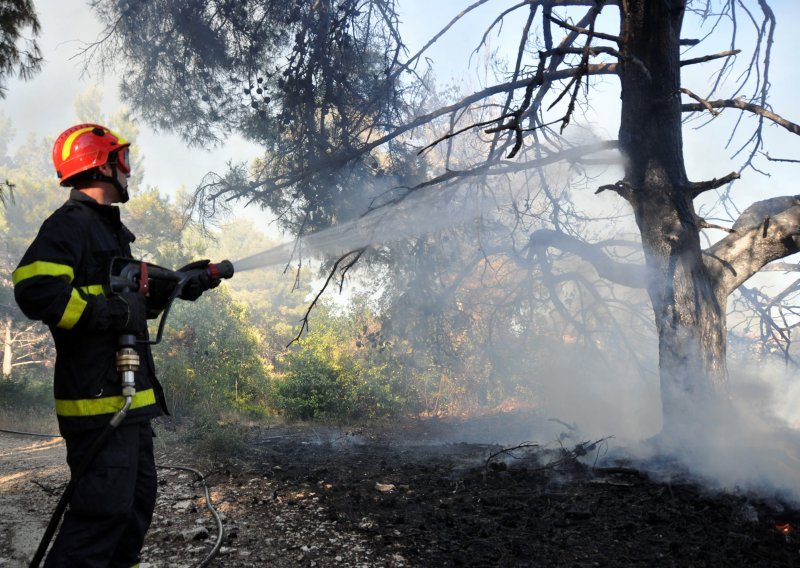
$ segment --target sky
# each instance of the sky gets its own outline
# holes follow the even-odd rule
[[[81,1],[37,0],[36,5],[42,28],[39,40],[45,59],[43,71],[30,81],[9,80],[6,100],[0,99],[0,109],[13,119],[19,138],[32,131],[38,135],[52,137],[75,122],[73,107],[73,99],[92,85],[98,86],[103,94],[102,111],[108,116],[122,107],[118,90],[118,76],[84,72],[78,53],[85,43],[94,40],[101,29],[86,3]],[[144,185],[157,186],[166,192],[182,186],[193,188],[208,170],[223,171],[226,161],[246,159],[257,155],[256,149],[234,136],[222,147],[211,151],[189,148],[174,134],[154,131],[140,120],[139,146],[145,161]],[[490,48],[470,58],[490,18],[501,7],[514,4],[508,0],[494,0],[458,22],[447,36],[436,43],[430,53],[440,63],[437,69],[439,83],[455,82],[466,89],[482,83],[479,61],[490,51],[514,49],[518,32],[513,19],[488,37]],[[800,123],[800,113],[796,109],[796,94],[800,88],[800,75],[793,64],[796,58],[792,27],[784,23],[800,21],[800,3],[793,0],[771,0],[778,19],[778,37],[774,47],[772,83],[775,109],[789,119]],[[470,2],[455,0],[432,2],[425,0],[401,0],[399,4],[405,40],[412,54]],[[709,145],[707,135],[695,136],[690,128],[686,131],[686,151],[690,174],[696,179],[725,175],[732,167],[728,159],[732,151],[722,143]],[[772,179],[753,175],[745,190],[755,198],[780,193],[800,193],[793,189],[796,166],[775,166]],[[776,131],[778,127],[770,127],[775,144],[767,150],[776,157],[792,157],[791,148],[796,146],[796,138]],[[597,115],[597,127],[610,137],[614,135],[616,116],[610,116],[606,126],[602,112]],[[687,86],[696,92],[705,91],[699,80]],[[604,95],[614,105],[615,90],[609,87]],[[727,136],[727,130],[721,127],[716,135],[722,142]],[[745,24],[739,34],[744,37]]]

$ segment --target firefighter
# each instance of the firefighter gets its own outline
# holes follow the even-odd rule
[[[55,141],[52,157],[61,186],[72,188],[67,201],[45,221],[13,274],[15,297],[25,315],[48,324],[56,347],[54,378],[55,407],[61,436],[66,440],[67,461],[73,474],[89,448],[123,404],[120,378],[114,366],[119,334],[147,337],[147,317],[155,317],[163,307],[157,297],[166,298],[172,290],[162,290],[148,298],[134,291],[111,295],[108,287],[110,260],[115,257],[131,258],[130,246],[135,237],[120,221],[120,210],[115,204],[128,202],[127,180],[131,172],[129,142],[107,128],[96,124],[79,124],[64,131]],[[136,343],[141,363],[135,375],[136,392],[126,418],[110,435],[76,485],[60,530],[45,561],[45,567],[131,567],[139,563],[139,553],[155,507],[157,481],[150,420],[167,412],[162,387],[156,378],[150,346]],[[189,283],[180,297],[193,301],[212,285],[208,276],[200,274]]]

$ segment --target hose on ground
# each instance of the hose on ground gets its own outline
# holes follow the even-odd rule
[[[221,519],[218,513],[211,504],[210,493],[204,477],[200,471],[185,466],[171,465],[161,465],[157,464],[157,468],[162,469],[167,469],[185,471],[190,472],[195,474],[198,481],[202,484],[205,495],[206,505],[213,517],[217,526],[217,536],[216,541],[208,555],[200,563],[196,565],[196,568],[201,568],[207,565],[216,555],[221,547],[224,534],[224,527]]]

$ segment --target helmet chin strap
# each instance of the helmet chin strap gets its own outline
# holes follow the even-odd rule
[[[120,196],[120,203],[126,203],[129,199],[129,194],[126,187],[119,182],[117,174],[117,165],[113,162],[108,163],[112,169],[112,176],[104,176],[98,169],[93,177],[97,180],[100,181],[112,184],[117,190]]]

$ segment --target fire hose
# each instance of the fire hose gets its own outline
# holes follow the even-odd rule
[[[135,335],[127,333],[120,335],[116,357],[116,367],[121,376],[123,405],[112,417],[108,424],[94,441],[73,473],[53,513],[43,536],[30,564],[30,568],[38,568],[54,535],[77,483],[89,467],[95,456],[105,443],[108,437],[126,417],[136,391],[135,386],[135,373],[139,367],[139,356],[135,347],[137,343],[141,344],[156,345],[161,341],[167,316],[175,299],[179,297],[187,283],[204,273],[213,282],[232,277],[234,272],[232,263],[226,260],[216,264],[209,263],[206,267],[183,272],[175,271],[133,259],[115,258],[111,264],[110,279],[110,292],[115,293],[137,291],[144,295],[149,293],[151,279],[162,280],[173,283],[174,287],[167,300],[161,316],[155,340],[145,339],[137,339]],[[211,508],[219,529],[217,542],[208,560],[214,556],[221,545],[223,533],[220,517]],[[200,473],[188,468],[178,468],[194,471],[205,486],[205,482]],[[206,486],[206,503],[210,502]],[[206,566],[204,561],[197,566]]]

